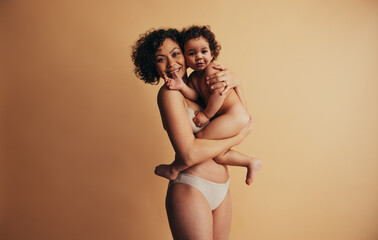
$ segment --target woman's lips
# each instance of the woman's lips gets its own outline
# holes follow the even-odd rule
[[[176,73],[180,71],[181,68],[181,67],[174,70],[166,72],[166,73],[170,78],[172,76],[175,71]]]

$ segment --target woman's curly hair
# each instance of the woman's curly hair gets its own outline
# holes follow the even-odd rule
[[[161,28],[156,30],[154,29],[150,29],[145,33],[140,35],[139,40],[132,47],[132,53],[131,57],[135,67],[134,71],[137,77],[144,81],[145,83],[154,84],[159,84],[160,77],[157,72],[156,69],[155,55],[158,49],[167,38],[171,39],[181,46],[180,36],[180,32],[176,29],[171,28],[165,29]]]
[[[194,25],[189,27],[182,30],[181,33],[181,37],[182,43],[181,47],[184,51],[184,44],[189,40],[198,38],[202,36],[203,37],[208,41],[210,50],[213,52],[213,60],[215,60],[219,54],[221,47],[219,43],[215,40],[215,34],[211,32],[210,28],[211,27],[207,25],[205,26],[200,26]]]

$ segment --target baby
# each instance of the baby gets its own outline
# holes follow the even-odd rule
[[[194,70],[189,77],[188,85],[175,73],[172,74],[172,78],[165,77],[166,84],[170,90],[179,90],[188,99],[195,101],[201,99],[206,105],[205,111],[196,112],[193,121],[198,128],[204,128],[195,135],[199,138],[216,139],[222,139],[234,136],[246,125],[249,120],[249,116],[245,108],[240,99],[243,99],[242,94],[238,89],[236,93],[233,89],[226,94],[221,94],[224,89],[220,89],[213,91],[209,88],[205,79],[218,70],[213,68],[215,60],[219,53],[220,47],[215,39],[215,35],[210,30],[208,26],[193,26],[182,31],[182,38],[184,54],[187,65]],[[218,163],[227,165],[247,167],[247,171],[246,184],[251,184],[256,173],[262,167],[262,161],[258,159],[250,157],[234,150],[230,150],[213,159]],[[164,165],[164,167],[159,166],[156,170],[156,174],[173,180],[178,173],[174,168],[174,165]]]

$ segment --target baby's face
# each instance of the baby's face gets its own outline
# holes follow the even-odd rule
[[[186,64],[195,71],[203,71],[209,64],[212,60],[213,58],[213,54],[209,47],[209,43],[208,42],[205,38],[201,36],[201,37],[187,41],[184,45],[185,55]]]

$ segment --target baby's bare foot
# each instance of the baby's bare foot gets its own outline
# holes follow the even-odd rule
[[[259,159],[255,158],[251,158],[250,161],[249,166],[248,164],[247,168],[246,184],[249,185],[253,182],[253,181],[257,173],[260,169],[262,166],[262,161]]]
[[[177,178],[178,174],[178,172],[174,171],[171,165],[161,164],[155,168],[155,174],[162,177],[166,178],[170,180],[175,180]]]

